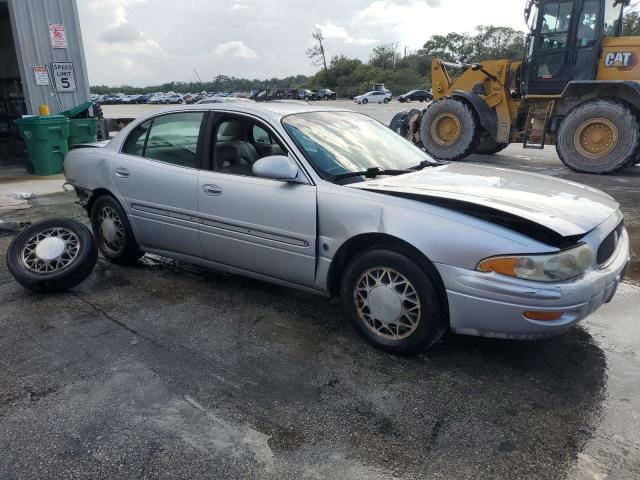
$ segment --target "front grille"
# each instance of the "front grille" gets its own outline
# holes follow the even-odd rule
[[[597,256],[597,261],[598,265],[602,265],[608,261],[614,253],[618,244],[620,238],[621,238],[624,226],[622,221],[603,241],[598,249]]]

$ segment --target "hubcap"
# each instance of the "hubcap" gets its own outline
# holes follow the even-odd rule
[[[406,338],[412,334],[419,324],[421,313],[421,308],[419,299],[415,289],[406,277],[393,269],[386,267],[375,267],[364,272],[357,280],[354,292],[357,314],[369,330],[382,338],[392,340],[400,340]]]
[[[615,147],[618,141],[618,129],[614,123],[604,118],[594,118],[586,121],[581,124],[576,131],[574,138],[574,143],[576,148],[581,155],[591,158],[601,158],[609,154]]]
[[[116,255],[122,252],[125,244],[125,231],[121,219],[115,210],[109,206],[101,207],[98,217],[100,232],[102,239],[103,246],[112,254]]]
[[[461,133],[461,127],[459,119],[453,113],[446,112],[437,116],[432,124],[431,129],[432,138],[440,145],[447,146],[451,145],[457,141]]]
[[[65,228],[58,227],[46,229],[36,234],[30,238],[23,248],[21,254],[21,259],[24,266],[31,271],[38,273],[48,273],[58,271],[64,269],[74,261],[77,256],[79,250],[80,244],[79,240],[75,233]]]

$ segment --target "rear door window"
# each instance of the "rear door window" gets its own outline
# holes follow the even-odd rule
[[[182,112],[155,117],[149,133],[143,157],[179,166],[194,168],[196,164],[198,141],[204,117],[204,112]]]
[[[144,149],[151,123],[151,119],[139,125],[132,130],[125,142],[122,149],[122,153],[141,157],[144,156]]]

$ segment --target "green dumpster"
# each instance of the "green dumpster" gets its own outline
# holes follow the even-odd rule
[[[70,131],[68,142],[70,148],[77,144],[97,142],[97,118],[88,116],[88,111],[92,106],[92,102],[86,102],[69,110],[61,112],[62,115],[70,119],[69,127]]]
[[[20,118],[16,121],[20,134],[25,142],[29,159],[26,166],[28,172],[36,175],[43,176],[61,173],[64,157],[68,151],[69,119],[61,115],[51,116],[33,116]]]

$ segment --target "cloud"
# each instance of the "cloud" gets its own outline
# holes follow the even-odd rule
[[[248,13],[251,11],[251,7],[247,5],[243,4],[234,4],[231,8],[231,12],[240,14],[244,13]]]
[[[362,37],[355,37],[348,33],[345,28],[334,24],[330,22],[324,24],[315,26],[316,28],[320,28],[325,38],[329,39],[334,38],[343,40],[346,44],[367,45],[378,43],[378,40],[372,38]]]
[[[228,41],[217,46],[214,51],[214,54],[224,57],[233,57],[245,59],[250,59],[258,57],[257,53],[253,50],[245,45],[243,41]]]

